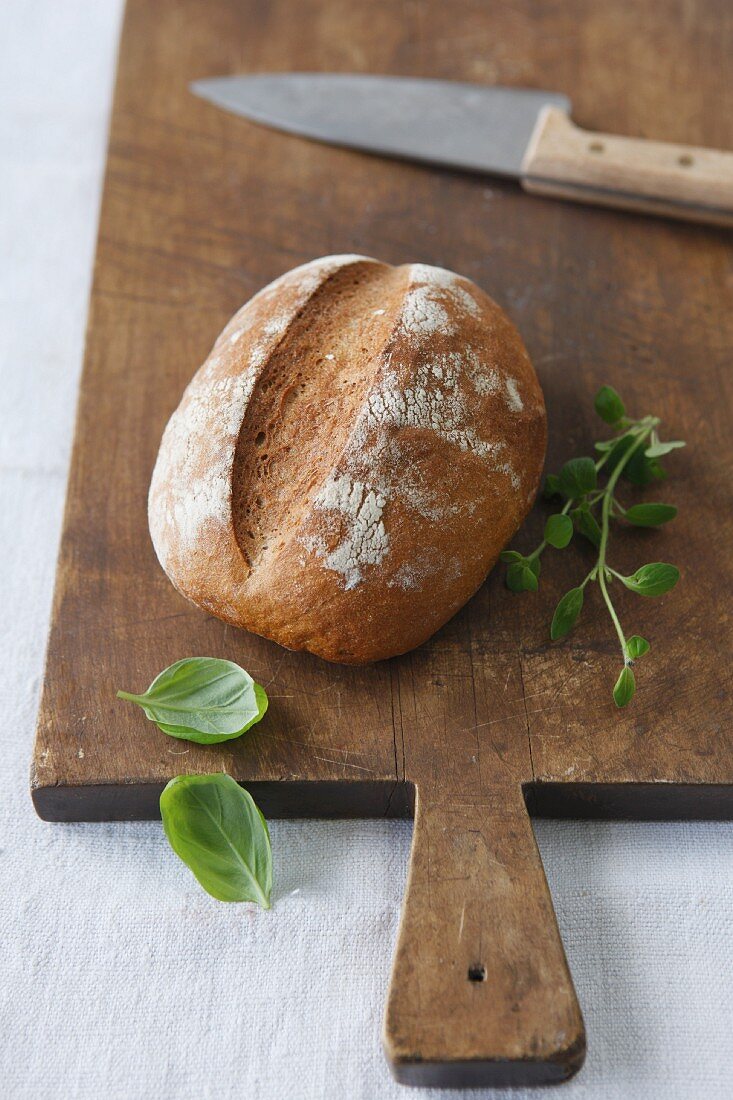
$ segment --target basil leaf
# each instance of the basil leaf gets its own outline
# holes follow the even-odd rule
[[[634,660],[639,658],[649,651],[650,647],[648,641],[641,636],[635,635],[628,639],[626,646],[626,650],[629,657]]]
[[[157,724],[162,731],[172,736],[205,744],[212,744],[238,737],[262,718],[267,708],[267,694],[238,664],[222,659],[202,657],[184,659],[171,665],[157,676],[145,693],[140,695],[119,691],[117,696],[140,705],[149,719]]]
[[[585,457],[568,460],[562,468],[559,477],[561,492],[570,499],[580,498],[597,487],[597,473],[593,459]]]
[[[582,609],[584,600],[584,592],[582,587],[572,589],[565,594],[559,602],[555,611],[552,621],[550,634],[552,640],[557,640],[567,635],[574,625]]]
[[[606,385],[599,390],[594,403],[595,411],[607,424],[612,425],[616,423],[624,417],[625,413],[625,408],[623,402],[616,390],[611,387]]]
[[[646,503],[632,506],[625,513],[623,518],[635,526],[648,527],[659,526],[675,518],[677,514],[677,507],[660,503]]]
[[[572,521],[568,515],[564,514],[557,514],[548,517],[544,531],[544,540],[552,546],[559,549],[565,548],[572,539],[574,529]]]
[[[620,674],[613,690],[613,697],[617,707],[621,708],[627,705],[633,697],[635,692],[635,679],[631,667],[625,666]]]
[[[573,510],[572,515],[577,527],[578,531],[596,547],[600,547],[601,535],[601,529],[589,508],[585,505]]]
[[[671,452],[672,450],[684,447],[686,445],[684,441],[668,441],[664,442],[658,441],[649,446],[644,453],[649,458],[655,458],[663,456]]]
[[[255,902],[265,909],[269,909],[272,884],[271,845],[266,821],[249,794],[224,772],[210,775],[178,776],[170,781],[161,793],[160,808],[165,834],[173,850],[188,866],[204,889],[218,900],[232,902]]]
[[[212,735],[182,726],[171,725],[160,722],[156,723],[161,731],[171,736],[201,744],[215,744],[235,739],[243,734],[262,719],[268,708],[268,697],[263,687],[253,681],[253,689],[258,712],[257,716],[246,724],[243,728],[234,734],[226,734]]]
[[[620,578],[626,587],[646,597],[654,597],[664,594],[675,586],[679,579],[679,571],[675,566],[664,563],[650,563],[639,568],[633,575]]]
[[[538,587],[537,576],[531,567],[523,561],[521,562],[516,562],[509,565],[506,576],[506,584],[509,589],[517,594],[526,591],[536,591]]]

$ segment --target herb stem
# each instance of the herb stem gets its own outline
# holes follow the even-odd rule
[[[600,588],[621,645],[622,654],[625,664],[628,660],[626,638],[607,589],[606,571],[615,572],[606,565],[606,559],[610,526],[610,515],[615,487],[625,467],[633,455],[644,443],[652,430],[653,425],[649,424],[639,431],[636,440],[623,456],[610,476],[604,494],[601,512],[601,536],[596,570]]]
[[[605,574],[605,570],[600,570],[598,574],[598,580],[600,588],[618,637],[620,644],[623,658],[625,663],[627,662],[627,645],[624,633],[607,589]]]
[[[116,693],[117,698],[133,702],[140,704],[144,701],[142,697],[138,695],[120,690],[119,689]]]

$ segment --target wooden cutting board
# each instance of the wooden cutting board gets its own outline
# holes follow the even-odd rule
[[[399,1081],[424,1084],[525,1083],[566,1079],[583,1063],[585,1036],[528,814],[644,818],[730,816],[733,803],[731,735],[731,410],[733,325],[730,236],[723,232],[528,198],[511,184],[381,160],[276,134],[220,112],[188,94],[188,81],[208,75],[293,68],[396,73],[545,87],[568,93],[583,126],[669,140],[733,148],[732,29],[716,2],[596,3],[394,3],[390,0],[247,0],[130,0],[122,39],[81,393],[32,777],[33,800],[40,816],[54,821],[156,818],[161,787],[176,773],[226,770],[248,786],[268,816],[416,816],[412,863],[385,1022],[385,1050]],[[224,626],[179,598],[156,563],[146,528],[146,491],[163,425],[224,322],[256,289],[295,264],[333,252],[363,252],[391,262],[435,262],[470,276],[505,306],[523,333],[546,391],[550,430],[549,470],[590,447],[598,432],[591,397],[602,382],[617,386],[634,412],[660,414],[670,435],[690,442],[668,462],[673,475],[659,496],[680,506],[680,517],[663,533],[638,531],[613,546],[619,569],[662,558],[679,564],[683,578],[674,594],[654,602],[626,594],[618,601],[624,623],[651,640],[652,651],[639,667],[637,699],[622,713],[610,701],[619,662],[611,627],[595,597],[567,643],[548,643],[550,612],[582,568],[577,551],[548,555],[538,595],[513,596],[496,570],[473,601],[428,644],[403,658],[365,668],[336,667]],[[196,653],[232,658],[265,684],[272,702],[266,720],[238,742],[207,748],[173,742],[115,696],[115,689],[142,690],[166,664]],[[540,504],[516,544],[532,547],[544,520]]]

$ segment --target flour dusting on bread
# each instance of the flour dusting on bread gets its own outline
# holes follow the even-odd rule
[[[347,476],[331,477],[314,498],[313,506],[316,511],[329,513],[336,512],[342,520],[340,540],[333,549],[327,551],[324,539],[314,545],[314,549],[327,568],[335,571],[343,577],[345,590],[353,589],[361,580],[365,566],[378,566],[389,550],[389,541],[382,518],[387,498],[381,491],[368,488],[360,481],[351,481]]]
[[[161,563],[165,568],[173,546],[184,553],[194,545],[204,529],[211,523],[225,524],[228,520],[231,491],[231,461],[234,445],[246,404],[252,391],[255,376],[253,370],[246,370],[241,375],[213,379],[206,372],[198,376],[198,386],[192,384],[169,422],[163,437],[151,489],[150,512],[151,534]],[[165,470],[166,484],[162,485],[156,475]],[[208,452],[209,460],[202,464],[202,451]]]

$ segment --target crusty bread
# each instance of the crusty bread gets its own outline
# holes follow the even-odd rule
[[[226,621],[295,649],[305,649],[334,662],[369,662],[405,652],[426,640],[472,596],[529,510],[537,489],[545,451],[546,425],[542,392],[520,337],[502,310],[472,282],[442,269],[418,264],[393,267],[362,256],[335,256],[314,261],[285,274],[256,295],[229,322],[185,392],[164,433],[149,495],[149,528],[160,563],[178,590],[194,603]]]

